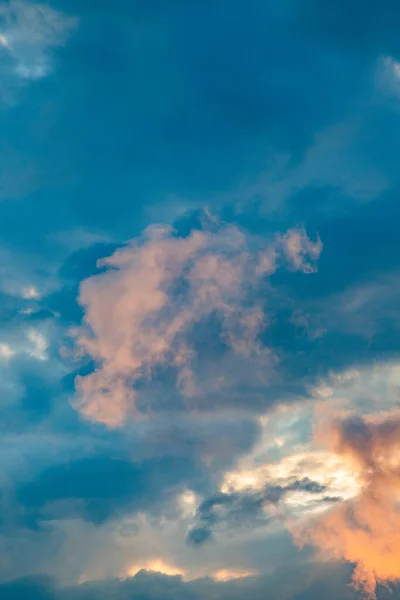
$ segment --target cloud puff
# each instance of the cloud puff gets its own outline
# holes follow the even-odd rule
[[[312,522],[295,529],[295,538],[302,543],[314,544],[333,557],[355,564],[352,583],[369,598],[375,598],[376,585],[397,582],[400,578],[400,512],[398,502],[400,490],[400,414],[397,409],[389,413],[384,413],[361,417],[353,414],[345,414],[327,422],[317,430],[317,439],[328,445],[331,451],[345,459],[351,468],[360,485],[360,493],[355,497],[339,504]]]
[[[86,311],[83,326],[73,331],[78,350],[94,359],[97,367],[91,374],[76,379],[77,394],[74,404],[84,417],[114,427],[122,425],[128,417],[138,413],[134,384],[151,378],[155,370],[170,367],[176,374],[176,384],[183,396],[193,398],[201,396],[200,386],[194,368],[197,357],[194,329],[198,329],[197,338],[201,338],[207,324],[214,323],[212,338],[220,343],[224,352],[245,360],[251,358],[262,362],[271,359],[271,352],[260,344],[259,337],[266,323],[260,291],[267,288],[267,279],[282,263],[307,273],[311,272],[322,248],[320,240],[312,244],[303,229],[293,229],[271,241],[251,237],[236,227],[215,225],[208,230],[195,231],[186,237],[175,237],[169,228],[154,227],[147,230],[141,240],[131,242],[107,259],[100,261],[99,267],[105,267],[105,272],[90,278],[81,285],[79,301]],[[223,384],[224,374],[222,367],[216,376]]]
[[[282,240],[284,252],[287,258],[292,265],[293,269],[307,273],[311,273],[316,271],[315,263],[318,259],[322,249],[322,241],[318,238],[316,242],[312,242],[308,237],[304,229],[291,229],[283,236]]]
[[[51,51],[64,44],[70,31],[77,26],[77,20],[60,12],[56,11],[45,5],[21,0],[11,0],[0,7],[0,61],[2,74],[6,76],[2,83],[11,75],[18,78],[21,82],[28,80],[37,80],[47,76],[52,70],[52,60]],[[6,94],[8,90],[3,90]]]

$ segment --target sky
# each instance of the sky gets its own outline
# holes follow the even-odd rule
[[[5,600],[293,600],[383,600],[400,598],[400,169],[400,4],[394,0],[114,0],[0,0],[0,597]]]

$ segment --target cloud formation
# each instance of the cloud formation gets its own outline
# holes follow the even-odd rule
[[[384,92],[394,95],[398,98],[400,93],[400,63],[391,56],[385,56],[379,61],[377,69],[377,83],[380,89]]]
[[[28,80],[38,80],[44,78],[51,72],[53,63],[52,52],[55,48],[63,46],[69,34],[77,25],[77,19],[54,10],[47,5],[23,0],[11,0],[0,5],[0,65],[4,87],[2,93],[7,99],[14,84],[10,83],[10,76],[18,79],[20,84]],[[7,81],[9,85],[7,90]]]
[[[361,417],[353,414],[342,415],[322,425],[317,432],[317,439],[326,444],[332,452],[344,458],[351,468],[360,486],[360,493],[355,497],[336,505],[333,509],[313,521],[295,528],[295,538],[301,543],[310,543],[318,547],[335,559],[348,561],[356,566],[353,575],[353,586],[368,598],[376,598],[376,586],[397,582],[400,578],[400,511],[399,506],[400,482],[400,414],[397,409],[389,413],[384,413]]]
[[[148,229],[141,240],[131,242],[110,257],[98,263],[106,271],[90,278],[81,285],[79,300],[85,311],[83,326],[73,331],[78,351],[95,360],[96,370],[90,374],[76,379],[77,396],[74,405],[85,418],[114,427],[120,426],[131,416],[139,414],[135,393],[136,382],[152,379],[155,369],[170,368],[175,372],[177,387],[185,398],[196,398],[202,394],[195,371],[197,357],[194,330],[214,323],[213,335],[226,353],[259,361],[271,360],[271,352],[260,344],[259,336],[266,324],[261,291],[267,289],[268,278],[281,264],[306,273],[311,273],[322,249],[321,241],[312,242],[302,228],[289,230],[283,237],[279,235],[269,242],[250,236],[236,227],[216,225],[205,231],[193,231],[188,237],[175,237],[169,228],[155,227]],[[223,385],[224,374],[222,370],[218,375]]]
[[[222,525],[228,528],[235,527],[252,527],[266,525],[277,518],[282,518],[284,514],[284,507],[280,506],[288,495],[294,492],[302,492],[312,495],[319,495],[326,491],[326,487],[306,477],[300,480],[293,479],[289,481],[266,484],[261,491],[255,491],[250,488],[241,492],[220,493],[203,501],[198,509],[197,514],[200,524],[189,532],[188,542],[194,545],[201,545],[212,539],[212,529]]]
[[[106,600],[110,598],[117,600],[146,600],[150,598],[157,600],[168,598],[172,600],[238,600],[247,597],[257,600],[265,600],[267,591],[267,598],[277,598],[287,600],[315,600],[321,598],[322,593],[327,600],[336,600],[338,596],[344,600],[355,600],[354,595],[345,584],[346,571],[334,565],[326,565],[316,569],[308,565],[297,568],[286,567],[273,576],[252,576],[253,572],[246,570],[218,570],[213,578],[197,579],[185,582],[179,575],[170,576],[157,572],[142,570],[133,577],[121,580],[111,579],[99,582],[85,582],[78,585],[59,587],[55,581],[48,577],[30,577],[0,584],[0,592],[4,598],[29,598],[33,600],[87,600],[91,599]],[[155,564],[159,569],[166,570],[163,564]],[[396,594],[391,599],[396,600],[400,596]]]

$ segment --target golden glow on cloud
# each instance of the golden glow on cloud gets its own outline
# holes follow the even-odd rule
[[[127,573],[129,577],[133,577],[139,572],[143,570],[148,571],[160,573],[164,575],[171,576],[180,576],[184,579],[184,572],[180,569],[172,565],[168,564],[161,559],[152,559],[146,562],[132,566]]]
[[[181,494],[178,499],[180,506],[184,516],[186,517],[195,515],[196,511],[199,501],[196,494],[192,490],[187,490]]]
[[[256,576],[258,572],[251,570],[224,569],[220,569],[213,574],[212,578],[216,581],[221,582],[225,582],[238,579],[242,579]]]
[[[344,460],[334,454],[310,449],[284,458],[276,464],[265,464],[246,470],[232,471],[226,474],[220,490],[225,493],[242,491],[247,489],[260,490],[268,483],[278,484],[291,479],[300,479],[306,477],[326,487],[323,495],[347,499],[356,495],[359,490],[359,485],[351,470]],[[306,506],[310,500],[310,496],[307,492],[293,491],[287,495],[286,505],[296,507]],[[318,498],[314,493],[311,500]]]
[[[317,438],[321,443],[325,443],[332,452],[345,461],[359,483],[358,495],[340,503],[318,517],[296,525],[292,529],[296,541],[301,545],[311,543],[326,552],[328,556],[338,560],[345,560],[356,566],[353,575],[353,585],[363,593],[366,598],[376,598],[376,585],[398,582],[400,578],[400,512],[399,508],[400,484],[400,411],[396,409],[389,412],[363,416],[347,413],[332,417],[317,430]]]
[[[15,355],[15,352],[8,343],[0,343],[0,357],[6,359],[10,358]]]

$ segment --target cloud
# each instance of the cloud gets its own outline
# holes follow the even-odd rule
[[[375,337],[379,339],[379,334],[387,332],[387,324],[392,323],[392,335],[396,335],[400,318],[393,291],[400,288],[400,274],[397,269],[387,272],[382,272],[367,281],[355,282],[339,293],[329,295],[319,308],[320,314],[317,307],[313,317],[318,321],[320,326],[331,330],[336,329],[348,334],[356,334],[372,341]]]
[[[52,51],[58,47],[63,46],[69,34],[77,25],[77,19],[56,11],[45,5],[21,0],[11,0],[2,4],[0,8],[0,63],[3,76],[3,86],[11,87],[20,85],[25,81],[39,80],[49,75],[53,67]],[[0,90],[6,98],[11,93],[11,89]],[[14,77],[18,81],[10,82],[10,77]]]
[[[307,273],[311,273],[316,271],[315,263],[318,259],[322,250],[322,241],[318,238],[316,242],[312,242],[307,236],[304,230],[300,229],[291,229],[282,237],[284,252],[287,258],[292,265],[293,269]]]
[[[156,559],[146,562],[143,564],[134,565],[129,571],[128,574],[131,578],[141,571],[145,571],[158,573],[163,574],[169,576],[178,576],[183,577],[184,575],[183,571],[178,568],[168,564],[161,560]]]
[[[379,413],[363,416],[352,414],[339,415],[320,426],[317,431],[317,439],[328,446],[331,451],[347,461],[360,485],[360,491],[357,496],[339,504],[313,521],[302,524],[294,528],[295,538],[301,543],[311,543],[336,559],[348,561],[356,566],[353,575],[353,585],[368,598],[375,598],[376,586],[397,582],[400,578],[400,512],[398,504],[400,489],[400,413],[396,408],[390,412]]]
[[[203,501],[197,511],[197,516],[201,524],[190,531],[188,537],[188,542],[195,545],[201,545],[211,540],[213,529],[222,527],[229,528],[265,526],[276,519],[283,518],[285,513],[284,504],[285,498],[294,492],[304,492],[311,495],[319,495],[326,491],[326,487],[306,477],[300,480],[271,483],[265,485],[261,491],[255,491],[249,488],[240,492],[220,493]]]
[[[391,56],[387,56],[380,59],[376,70],[376,79],[378,88],[386,94],[393,95],[398,99],[400,95],[400,62]]]
[[[70,436],[64,434],[65,421],[58,426],[57,419],[46,422],[52,432],[56,428],[58,432],[45,436],[46,424],[41,428],[42,436],[39,444],[36,435],[21,434],[17,437],[3,432],[4,449],[11,444],[14,449],[3,466],[3,477],[8,492],[2,500],[3,515],[18,528],[51,532],[56,523],[69,522],[79,519],[81,523],[95,524],[95,529],[112,522],[139,519],[145,515],[154,522],[159,535],[164,517],[184,526],[180,539],[183,547],[188,526],[193,526],[195,507],[203,496],[211,494],[216,482],[240,454],[249,451],[257,433],[253,420],[222,417],[214,414],[213,419],[182,414],[181,423],[160,421],[135,424],[135,428],[125,436],[106,430],[100,432],[100,437],[89,435],[85,427],[77,431],[75,427]],[[31,379],[26,382],[31,397],[25,401],[27,409],[39,411],[44,402],[51,402],[53,390],[41,380],[35,381]],[[130,564],[145,558],[154,558],[135,553]],[[121,566],[116,558],[111,575],[118,573]],[[18,469],[18,478],[12,476]],[[163,559],[168,560],[168,555],[163,554]]]
[[[95,372],[76,379],[77,394],[73,404],[84,418],[114,427],[121,426],[127,419],[140,413],[135,394],[135,385],[152,379],[155,371],[170,368],[175,374],[177,388],[184,397],[192,399],[201,397],[201,386],[195,371],[199,356],[196,347],[196,339],[201,341],[213,325],[208,341],[218,344],[223,354],[239,358],[242,363],[250,360],[265,367],[275,359],[267,347],[262,346],[259,337],[266,325],[262,293],[268,289],[268,278],[282,264],[307,273],[311,273],[322,249],[321,241],[311,242],[303,229],[291,229],[283,236],[278,235],[268,243],[264,239],[252,237],[234,226],[214,226],[207,230],[194,231],[186,237],[175,237],[170,229],[156,226],[147,230],[142,239],[131,242],[98,264],[106,270],[84,281],[81,286],[79,300],[85,311],[83,326],[72,331],[78,352],[91,357],[96,363]],[[224,360],[219,361],[220,370],[213,364],[215,382],[223,386],[227,374],[223,369]],[[212,343],[207,352],[212,352]]]
[[[169,576],[149,571],[141,571],[131,578],[122,580],[112,579],[99,582],[86,582],[73,586],[58,587],[57,582],[43,576],[21,579],[0,584],[0,592],[3,598],[15,600],[28,597],[33,600],[88,600],[94,598],[101,600],[112,598],[116,600],[145,600],[149,598],[160,600],[167,597],[172,600],[212,600],[238,600],[247,597],[257,600],[263,600],[267,597],[282,600],[317,600],[322,596],[328,600],[335,600],[339,597],[345,600],[355,600],[355,595],[345,583],[346,569],[337,565],[307,565],[296,566],[290,565],[270,576],[255,576],[251,570],[243,569],[232,569],[218,570],[212,578],[199,579],[185,582],[180,576]],[[390,598],[397,600],[400,596],[396,591]]]
[[[347,202],[351,199],[361,201],[377,199],[390,185],[383,172],[370,162],[360,150],[360,141],[364,136],[364,130],[370,127],[366,119],[357,115],[357,119],[351,119],[336,123],[315,133],[311,142],[300,161],[294,161],[292,156],[270,151],[269,166],[250,182],[240,184],[235,194],[244,210],[254,198],[262,198],[262,205],[266,214],[286,206],[299,211],[304,217],[305,209],[303,195],[313,191],[321,196],[320,211],[327,211],[327,201],[321,202],[327,189],[335,190],[346,196]],[[338,194],[335,194],[334,199],[336,211],[338,206]],[[296,206],[300,198],[300,204]]]
[[[239,579],[243,579],[256,576],[256,571],[247,570],[225,569],[220,569],[213,574],[213,579],[216,581],[223,582],[235,580]]]
[[[135,464],[125,459],[114,459],[104,456],[84,458],[52,466],[40,473],[31,481],[21,485],[17,491],[17,500],[24,506],[24,510],[33,524],[56,519],[69,519],[81,517],[89,522],[100,524],[119,514],[146,510],[149,514],[158,512],[161,505],[181,487],[184,480],[193,486],[201,477],[201,470],[194,457],[172,457],[155,458]]]

